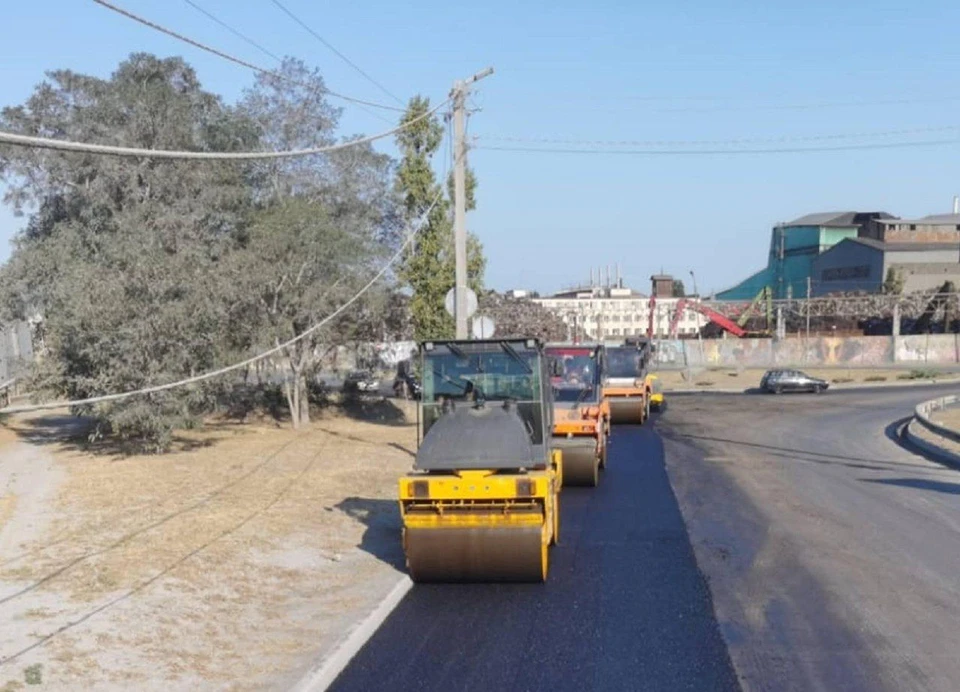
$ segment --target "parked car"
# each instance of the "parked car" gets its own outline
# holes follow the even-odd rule
[[[344,381],[343,388],[344,392],[361,392],[365,393],[378,391],[380,383],[369,371],[355,371],[348,374]]]
[[[826,390],[829,385],[828,381],[812,377],[802,372],[796,370],[776,369],[767,371],[761,380],[760,387],[763,391],[770,392],[777,394],[792,391],[802,391],[820,393]]]

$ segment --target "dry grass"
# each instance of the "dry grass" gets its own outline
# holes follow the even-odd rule
[[[102,613],[50,640],[36,660],[45,662],[45,677],[64,685],[77,685],[93,674],[106,677],[118,688],[202,684],[258,687],[294,667],[339,636],[345,626],[380,596],[375,587],[392,573],[400,552],[395,502],[396,477],[410,468],[416,433],[413,425],[373,423],[333,414],[298,432],[267,425],[216,424],[203,431],[187,433],[192,449],[164,456],[97,456],[63,443],[49,448],[67,475],[56,500],[57,517],[44,537],[14,556],[0,555],[0,583],[15,583],[28,591],[2,608],[13,607],[12,617],[29,623],[30,632],[48,633],[66,621],[110,603]],[[20,647],[0,637],[0,659]],[[36,641],[26,635],[19,644]]]

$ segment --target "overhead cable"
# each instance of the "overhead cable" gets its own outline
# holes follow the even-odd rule
[[[201,6],[193,0],[184,0],[184,2],[206,16],[213,21],[233,34],[274,60],[282,64],[283,60],[278,56],[253,39],[249,37],[225,22],[218,17]],[[359,103],[355,103],[357,107],[373,117],[387,123],[392,122],[382,115],[369,109],[368,107]],[[324,88],[324,92],[329,93]]]
[[[158,393],[212,379],[246,367],[280,352],[302,340],[320,329],[345,311],[358,300],[378,281],[385,275],[388,270],[399,258],[426,224],[433,209],[438,205],[444,194],[444,188],[442,184],[437,194],[429,206],[420,216],[400,247],[372,278],[352,297],[331,313],[296,336],[266,351],[247,359],[219,369],[165,384],[152,386],[130,391],[67,401],[6,407],[0,410],[0,414],[10,414],[88,405],[121,400],[136,396]]]
[[[368,143],[391,136],[434,114],[449,101],[445,100],[432,109],[395,127],[388,131],[331,145],[295,150],[256,152],[211,152],[172,150],[161,150],[94,144],[32,136],[0,131],[0,144],[64,151],[127,157],[185,160],[259,160],[292,158],[326,153]]]
[[[223,21],[213,14],[202,7],[192,0],[184,0],[184,2],[206,16],[213,21],[239,38],[255,48],[264,54],[278,62],[282,62],[281,58],[264,47],[259,43]]]
[[[707,156],[809,153],[903,148],[953,145],[960,144],[960,139],[947,139],[912,142],[905,142],[809,147],[730,149],[603,149],[540,147],[484,146],[474,146],[474,150],[499,151],[529,153],[548,153],[594,155],[676,156]]]
[[[868,139],[872,138],[960,131],[960,126],[949,125],[942,126],[854,133],[796,136],[789,135],[765,138],[745,138],[706,140],[589,140],[481,135],[475,138],[482,141],[535,144],[552,144],[575,145],[587,147],[617,147],[632,146],[636,147],[729,145],[792,142],[821,141],[853,139]]]
[[[349,59],[286,7],[278,0],[270,0],[273,4],[335,54],[362,76],[381,91],[399,103],[403,104],[403,101]]]
[[[166,28],[112,4],[106,0],[92,0],[93,2],[146,26],[207,52],[262,74],[291,83],[313,89],[313,85],[306,84],[290,78],[278,72],[264,68],[226,53]],[[404,112],[404,108],[392,106],[355,98],[326,89],[324,93],[345,101],[393,111]]]

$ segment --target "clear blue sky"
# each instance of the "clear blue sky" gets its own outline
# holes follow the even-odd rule
[[[579,3],[326,2],[285,0],[286,5],[395,94],[445,96],[452,81],[491,64],[498,71],[479,85],[469,132],[482,136],[592,140],[715,140],[840,134],[960,125],[955,114],[960,106],[960,2],[930,2],[781,2]],[[905,217],[947,212],[960,187],[960,145],[938,147],[801,154],[663,157],[474,151],[470,159],[479,179],[478,208],[467,220],[487,248],[487,284],[498,289],[521,287],[550,291],[588,276],[590,266],[620,262],[628,284],[646,291],[650,274],[662,269],[688,280],[694,269],[701,291],[720,290],[764,265],[770,226],[809,212],[832,210],[885,210]],[[84,0],[11,3],[5,10],[0,105],[22,103],[45,70],[61,67],[106,77],[131,50],[183,56],[196,68],[205,87],[232,101],[253,80],[250,72],[179,43]],[[321,68],[331,89],[373,100],[387,98],[266,0],[194,0],[278,54],[295,55]],[[268,65],[270,60],[181,1],[115,0],[119,5],[252,61]],[[350,106],[344,118],[345,133],[376,133],[385,124]],[[22,220],[0,211],[0,257]],[[869,141],[923,140],[916,134]],[[930,135],[930,139],[957,138],[957,131]]]

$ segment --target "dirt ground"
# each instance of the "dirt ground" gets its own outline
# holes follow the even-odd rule
[[[946,381],[960,378],[960,372],[950,371],[934,371],[928,368],[907,367],[903,368],[800,368],[804,372],[814,377],[825,379],[834,384],[862,384],[904,381]],[[662,383],[665,391],[695,387],[738,388],[757,387],[766,369],[746,368],[742,369],[728,368],[706,368],[692,371],[682,370],[660,370],[654,372]]]
[[[291,684],[315,660],[330,651],[396,582],[403,562],[395,490],[398,476],[410,469],[417,431],[394,404],[385,401],[353,415],[328,414],[300,432],[268,424],[244,425],[223,422],[178,438],[179,451],[163,456],[94,455],[61,435],[68,420],[52,416],[16,419],[0,431],[0,691],[16,690],[40,682],[38,689],[126,690],[277,689]]]

